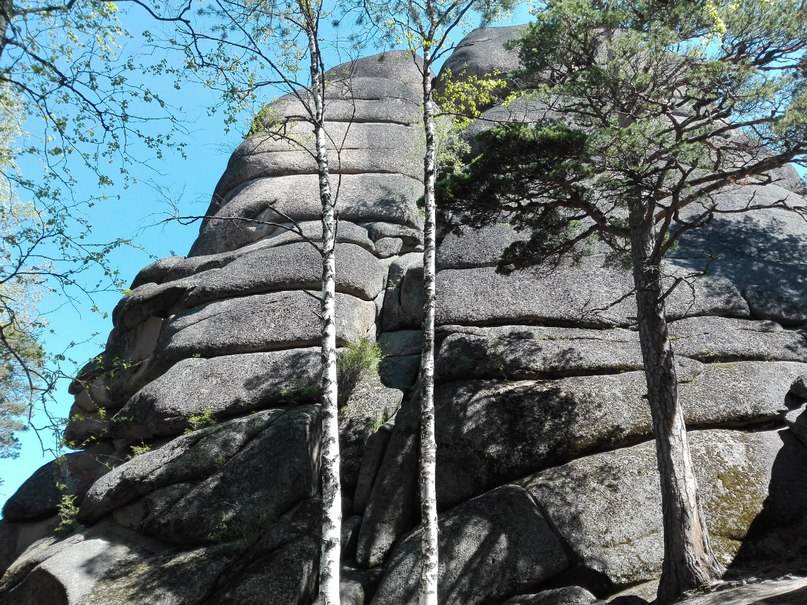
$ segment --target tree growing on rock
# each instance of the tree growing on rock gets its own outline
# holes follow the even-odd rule
[[[423,277],[424,296],[421,359],[419,375],[421,412],[420,417],[420,476],[419,485],[423,531],[422,560],[419,598],[422,605],[437,605],[438,552],[438,534],[436,480],[436,452],[434,392],[435,321],[436,299],[436,237],[437,231],[435,186],[438,167],[438,142],[436,134],[435,81],[433,70],[436,62],[454,50],[453,36],[466,25],[472,16],[479,17],[483,24],[491,22],[514,6],[515,0],[397,0],[391,3],[364,2],[365,10],[373,22],[386,24],[383,34],[397,44],[404,41],[422,75],[422,122],[425,139],[423,179],[424,227]],[[491,91],[489,85],[486,90],[483,82],[484,92],[489,95]]]
[[[745,212],[764,207],[797,208],[786,198],[764,205],[755,200],[754,187],[772,182],[771,171],[791,162],[807,163],[807,4],[803,0],[676,2],[646,0],[592,2],[572,0],[550,0],[541,8],[524,38],[516,46],[524,68],[524,78],[544,107],[530,124],[509,124],[489,130],[480,138],[481,151],[463,173],[447,181],[444,189],[454,221],[478,226],[509,217],[517,228],[531,229],[531,238],[508,247],[500,266],[506,270],[555,261],[578,250],[592,238],[597,238],[622,255],[632,268],[639,332],[660,473],[664,531],[664,559],[657,602],[672,603],[686,590],[711,583],[720,576],[703,516],[678,393],[675,361],[667,327],[665,300],[684,277],[665,275],[663,258],[685,234],[722,213]],[[720,192],[740,187],[749,194],[743,203],[727,204]]]
[[[328,5],[320,0],[289,0],[249,2],[216,0],[197,6],[192,1],[184,5],[179,15],[166,18],[178,24],[189,63],[196,72],[206,74],[206,83],[220,92],[233,120],[243,107],[255,102],[258,91],[268,88],[287,91],[303,110],[302,122],[311,125],[313,142],[295,129],[295,120],[275,119],[270,112],[260,112],[253,122],[251,133],[260,147],[262,141],[284,141],[308,153],[316,164],[322,231],[321,239],[308,237],[292,219],[277,209],[275,226],[294,232],[317,248],[322,260],[322,286],[320,300],[321,350],[321,416],[322,420],[321,475],[323,511],[318,605],[335,605],[339,603],[341,508],[335,292],[336,288],[336,266],[335,249],[337,226],[336,203],[329,160],[330,149],[339,150],[339,142],[333,140],[326,130],[326,74],[320,31],[321,20],[329,14]]]

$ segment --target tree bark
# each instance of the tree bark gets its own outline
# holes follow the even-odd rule
[[[435,196],[436,146],[430,65],[431,61],[430,49],[424,44],[422,84],[423,98],[423,121],[425,136],[424,173],[425,220],[424,229],[424,315],[422,327],[423,338],[420,373],[421,424],[420,439],[420,486],[422,529],[422,547],[420,587],[420,605],[437,605],[438,557],[438,537],[436,487],[436,453],[434,395],[434,347],[436,288],[436,203]]]
[[[720,576],[721,570],[713,554],[699,500],[697,483],[691,458],[682,408],[678,398],[675,360],[668,334],[662,291],[660,260],[652,257],[655,239],[651,213],[640,200],[630,206],[630,225],[631,253],[636,294],[638,327],[656,445],[657,461],[660,478],[664,537],[664,557],[657,601],[660,605],[674,602],[684,591],[708,584]]]
[[[335,246],[337,221],[330,186],[326,134],[324,128],[324,76],[320,67],[319,47],[315,32],[307,31],[311,63],[310,71],[315,112],[314,127],[319,190],[322,214],[321,358],[322,371],[321,386],[322,393],[321,406],[322,428],[321,461],[321,482],[323,507],[318,605],[339,605],[342,512],[341,505],[337,364],[335,309]]]

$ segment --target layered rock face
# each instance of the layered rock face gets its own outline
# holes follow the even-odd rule
[[[315,597],[319,542],[318,255],[310,243],[319,237],[316,165],[303,148],[312,143],[298,100],[288,96],[271,103],[266,115],[286,121],[293,143],[260,133],[236,149],[217,187],[207,218],[188,257],[163,259],[143,269],[117,308],[106,351],[84,369],[72,388],[76,397],[66,437],[82,450],[39,470],[8,503],[0,527],[0,604],[309,604]],[[628,273],[599,251],[549,274],[526,271],[503,277],[494,270],[503,248],[523,235],[505,224],[444,237],[439,248],[437,429],[441,602],[455,604],[587,604],[617,594],[652,594],[663,556],[660,494]],[[385,354],[377,377],[365,377],[347,392],[340,414],[344,502],[342,603],[384,605],[416,602],[419,543],[417,494],[418,400],[414,394],[420,344],[421,266],[419,79],[417,68],[406,53],[388,53],[334,69],[328,89],[330,132],[340,149],[330,157],[338,186],[337,305],[339,346],[365,338],[377,341]],[[802,565],[807,555],[807,263],[807,222],[781,209],[725,215],[685,239],[667,262],[672,276],[710,270],[676,289],[667,302],[684,404],[708,527],[720,561],[730,569]],[[481,73],[493,67],[512,69],[514,58],[500,46],[518,30],[499,28],[474,31],[449,61],[453,72]],[[723,204],[740,208],[750,199],[802,203],[801,180],[785,168],[767,186],[741,185],[721,194]],[[75,526],[55,532],[66,497],[78,506]],[[489,112],[529,116],[529,102]]]

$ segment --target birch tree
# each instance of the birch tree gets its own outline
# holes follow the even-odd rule
[[[392,3],[378,4],[366,1],[365,6],[372,21],[386,25],[386,35],[397,41],[404,40],[421,74],[422,96],[422,120],[425,143],[423,164],[424,206],[425,210],[423,268],[424,299],[420,372],[420,473],[419,484],[423,541],[422,546],[419,600],[422,605],[437,605],[438,573],[438,530],[436,484],[436,452],[434,394],[435,321],[436,297],[436,206],[435,186],[437,171],[438,144],[435,122],[437,113],[434,96],[434,66],[454,49],[454,35],[467,26],[472,16],[479,17],[483,23],[489,22],[512,7],[516,0],[396,0]]]
[[[325,94],[326,74],[320,35],[320,25],[329,8],[320,0],[259,1],[215,0],[211,3],[200,4],[199,19],[194,18],[195,5],[190,1],[176,20],[185,36],[188,61],[206,77],[207,84],[221,92],[234,120],[243,107],[254,103],[259,90],[266,88],[288,91],[299,101],[312,128],[314,140],[313,149],[307,142],[287,133],[286,123],[273,121],[270,115],[256,121],[260,136],[285,140],[309,152],[316,165],[321,213],[322,237],[316,244],[322,263],[322,277],[320,301],[321,351],[321,407],[322,429],[321,460],[321,486],[323,506],[318,605],[335,605],[339,603],[341,507],[335,295],[336,283],[335,249],[337,222],[329,161],[329,148],[340,146],[327,135]],[[308,82],[298,80],[298,74],[304,74]],[[300,228],[290,227],[294,231],[303,236]]]
[[[455,202],[450,207],[471,224],[482,225],[506,214],[517,227],[533,231],[529,240],[510,246],[500,265],[509,269],[559,260],[595,236],[626,257],[632,269],[639,332],[661,484],[664,538],[664,558],[657,602],[672,603],[686,590],[708,584],[720,576],[704,519],[678,393],[675,360],[667,328],[665,301],[682,277],[664,274],[663,258],[685,234],[718,215],[774,207],[805,212],[784,198],[763,206],[756,202],[753,188],[773,181],[769,172],[789,162],[807,163],[807,3],[802,0],[675,2],[650,0],[608,1],[549,0],[537,14],[537,20],[517,46],[527,79],[546,108],[533,125],[513,124],[493,129],[482,137],[483,151],[461,175],[446,183],[444,194]],[[742,183],[749,197],[743,207],[721,205],[719,192]]]
[[[149,68],[150,63],[130,51],[125,54],[120,47],[131,37],[125,27],[125,17],[114,3],[101,0],[0,0],[0,181],[0,370],[3,434],[0,455],[15,453],[15,431],[32,423],[33,405],[42,401],[46,418],[37,417],[38,428],[59,431],[60,421],[50,417],[46,403],[59,378],[66,377],[60,368],[65,355],[48,355],[41,340],[48,323],[40,309],[43,302],[94,307],[94,294],[122,287],[119,276],[107,259],[113,248],[128,244],[123,238],[108,242],[94,241],[86,211],[96,203],[106,201],[110,185],[127,183],[131,164],[146,164],[149,148],[154,160],[168,148],[183,148],[175,137],[182,127],[169,105],[142,81],[130,82],[133,71]],[[99,193],[84,195],[75,193],[86,181],[97,183]],[[16,413],[5,415],[11,405]]]

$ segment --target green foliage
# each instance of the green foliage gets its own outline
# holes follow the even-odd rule
[[[131,457],[133,458],[152,451],[152,449],[150,445],[141,440],[140,444],[130,444]]]
[[[340,399],[345,401],[353,389],[363,377],[377,375],[379,365],[384,356],[377,342],[365,338],[348,343],[340,352],[337,362],[337,372],[340,395]]]
[[[57,513],[59,518],[59,522],[54,530],[58,533],[70,532],[75,526],[79,511],[79,507],[76,503],[76,495],[62,494],[59,502],[57,505]]]
[[[317,384],[306,384],[300,380],[295,380],[292,385],[285,386],[281,389],[280,396],[285,402],[292,403],[301,403],[315,401],[320,398],[320,386]]]
[[[24,424],[19,418],[38,400],[45,400],[62,372],[63,354],[46,356],[39,343],[48,324],[38,310],[41,299],[52,294],[72,300],[90,301],[96,292],[121,288],[120,277],[106,259],[110,252],[128,241],[94,242],[84,210],[107,197],[101,192],[89,199],[79,199],[73,192],[78,183],[90,179],[103,188],[117,180],[127,182],[128,161],[144,162],[142,146],[137,158],[130,156],[131,143],[137,139],[159,156],[166,147],[174,146],[174,114],[157,95],[140,85],[129,85],[128,76],[134,70],[149,69],[134,58],[121,59],[121,45],[129,36],[119,20],[116,4],[100,0],[55,3],[35,0],[10,0],[3,5],[4,24],[0,32],[0,366],[0,402],[0,457],[13,452],[13,433]],[[91,269],[96,273],[93,283],[85,283],[82,274]],[[151,125],[163,121],[157,129]]]
[[[379,364],[384,357],[377,342],[366,338],[360,338],[360,339],[350,342],[341,350],[337,363],[337,369],[340,376],[345,378],[353,376],[358,377],[376,374]]]
[[[188,433],[201,429],[217,425],[218,421],[215,416],[211,408],[205,407],[201,413],[197,415],[193,415],[188,418],[188,422],[189,426],[185,432]]]
[[[513,100],[514,95],[507,95],[508,83],[497,70],[483,76],[469,75],[462,71],[455,77],[448,67],[441,74],[441,90],[434,92],[433,96],[439,110],[440,115],[435,123],[438,144],[437,157],[437,165],[438,173],[441,177],[460,172],[472,149],[465,135],[468,126],[481,115],[484,110],[498,103],[506,104]]]
[[[440,79],[442,90],[434,93],[434,99],[442,113],[453,117],[456,125],[461,128],[466,127],[486,109],[499,102],[508,103],[504,98],[508,84],[506,80],[499,71],[494,71],[481,77],[473,74],[467,74],[464,70],[455,76],[450,69],[446,68],[441,75]]]

